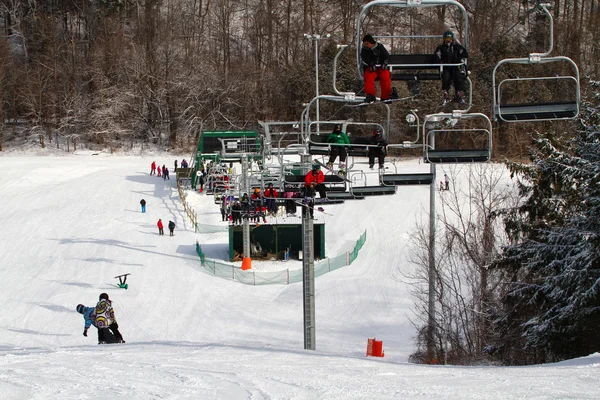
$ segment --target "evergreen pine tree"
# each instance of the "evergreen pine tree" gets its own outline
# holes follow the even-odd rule
[[[597,112],[600,97],[597,93],[593,104],[583,103],[578,136],[564,146],[559,146],[551,136],[535,138],[532,165],[509,164],[512,173],[519,177],[519,189],[526,199],[519,207],[506,213],[506,229],[515,243],[508,247],[494,266],[504,269],[510,276],[503,299],[503,306],[495,325],[500,337],[496,350],[502,350],[504,360],[513,363],[527,363],[552,361],[586,355],[600,350],[597,328],[600,321],[600,117]]]

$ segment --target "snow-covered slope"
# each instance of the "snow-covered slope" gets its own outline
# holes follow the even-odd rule
[[[413,267],[407,262],[408,234],[429,203],[429,187],[402,187],[396,195],[351,202],[338,206],[327,206],[326,227],[328,255],[339,254],[366,229],[367,241],[355,263],[316,279],[317,352],[303,350],[302,284],[251,286],[213,277],[200,269],[194,241],[202,242],[207,253],[222,254],[226,238],[224,234],[195,234],[187,222],[173,179],[167,182],[149,174],[151,158],[86,155],[68,157],[1,157],[0,299],[4,309],[0,321],[0,390],[2,398],[31,399],[111,397],[124,399],[185,398],[195,399],[376,398],[596,398],[599,358],[596,354],[576,363],[524,368],[461,368],[412,365],[405,363],[413,349],[414,330],[410,322],[411,302],[402,276]],[[87,338],[83,336],[83,318],[74,311],[77,304],[94,305],[102,291],[110,294],[126,345],[97,346],[94,327]],[[218,207],[204,194],[193,200],[201,219],[219,225]],[[370,336],[384,341],[385,359],[363,357]],[[157,235],[156,221],[176,221],[175,237]],[[117,289],[115,275],[131,272],[129,290]],[[154,157],[159,164],[172,165],[173,159]],[[141,214],[139,200],[147,200],[147,213]],[[406,167],[426,172],[427,166],[414,164]]]

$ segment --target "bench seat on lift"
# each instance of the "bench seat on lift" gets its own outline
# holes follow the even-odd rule
[[[409,81],[432,80],[441,80],[441,75],[442,67],[439,65],[440,63],[433,54],[390,54],[388,60],[388,64],[390,68],[392,80]],[[409,70],[416,71],[414,72],[409,72]],[[425,70],[430,72],[421,72]]]
[[[364,199],[364,196],[361,196],[355,195],[349,192],[327,192],[327,198],[331,201],[337,202],[341,200],[357,200]]]
[[[350,194],[357,196],[368,196],[387,195],[391,195],[396,193],[396,186],[357,186],[350,189]]]
[[[382,184],[387,186],[394,185],[406,185],[427,184],[431,184],[433,180],[433,174],[429,173],[409,173],[405,174],[383,174],[381,180]]]
[[[568,118],[574,118],[578,112],[578,106],[576,102],[552,102],[550,103],[511,104],[499,105],[498,116],[505,120],[511,121],[528,120],[542,120]]]
[[[490,157],[490,151],[487,149],[470,149],[468,150],[427,150],[425,158],[425,162],[436,163],[460,163],[483,162],[489,161]]]

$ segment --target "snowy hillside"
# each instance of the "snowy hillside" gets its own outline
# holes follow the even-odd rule
[[[366,230],[368,239],[355,263],[316,279],[316,351],[303,351],[302,284],[251,286],[211,276],[201,269],[194,243],[198,240],[209,257],[221,257],[226,249],[227,234],[195,234],[186,219],[173,177],[169,182],[149,175],[152,160],[171,167],[174,157],[132,157],[86,154],[63,157],[1,156],[0,208],[0,301],[4,308],[0,322],[0,391],[3,399],[70,399],[74,398],[149,399],[411,399],[447,398],[506,399],[526,398],[547,399],[597,399],[599,355],[552,365],[516,368],[423,366],[406,363],[414,349],[411,302],[403,276],[413,268],[407,260],[410,231],[429,205],[429,187],[400,187],[397,194],[326,207],[326,247],[328,256],[340,254]],[[97,346],[95,327],[87,338],[83,336],[83,318],[75,310],[76,304],[95,305],[101,292],[110,294],[126,344]],[[218,207],[207,195],[189,196],[203,223],[221,225]],[[365,358],[367,338],[383,340],[385,358]],[[157,219],[176,221],[175,237],[157,235]],[[115,275],[130,273],[128,290],[117,289]],[[408,164],[410,171],[427,172],[428,165]],[[140,213],[139,200],[147,200],[147,213]]]

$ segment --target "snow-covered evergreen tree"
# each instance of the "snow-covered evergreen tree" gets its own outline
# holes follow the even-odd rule
[[[596,93],[593,103],[583,103],[579,130],[576,138],[561,146],[550,136],[535,138],[533,165],[509,164],[512,173],[518,176],[520,190],[525,199],[519,208],[507,212],[507,230],[514,242],[506,248],[496,267],[504,269],[512,277],[505,287],[504,306],[496,321],[496,327],[501,336],[495,350],[502,350],[503,360],[515,363],[526,363],[550,361],[586,355],[600,350],[597,328],[600,322],[600,116],[597,111],[600,106],[600,94]]]

